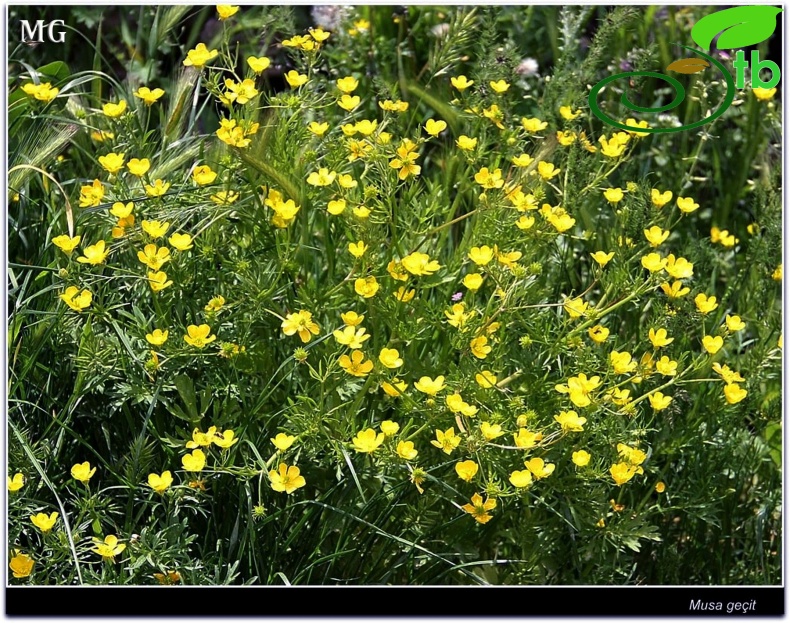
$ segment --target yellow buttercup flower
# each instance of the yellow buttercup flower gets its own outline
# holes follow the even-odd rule
[[[668,274],[676,279],[685,279],[693,276],[693,264],[684,258],[683,257],[675,258],[674,254],[669,254],[666,258],[666,264],[665,269]]]
[[[734,315],[735,316],[726,315],[725,319],[725,323],[729,331],[734,333],[743,330],[747,325],[741,320],[740,316]]]
[[[207,63],[217,57],[219,53],[217,49],[209,50],[204,43],[198,43],[196,47],[188,52],[187,57],[183,62],[183,66],[193,66],[197,68],[202,68]]]
[[[381,383],[381,387],[387,395],[393,398],[399,397],[405,392],[408,387],[407,383],[401,380],[396,377],[391,383],[385,381]]]
[[[380,428],[382,433],[387,437],[393,437],[397,433],[400,428],[399,424],[393,421],[389,420],[385,420],[380,423]]]
[[[156,329],[151,333],[146,334],[146,338],[147,342],[154,346],[161,346],[167,341],[169,333],[167,329],[163,331],[159,329]]]
[[[63,234],[52,239],[52,243],[69,256],[79,244],[81,240],[81,236],[70,237],[70,236]]]
[[[70,286],[58,297],[62,300],[72,309],[79,312],[89,307],[92,301],[92,294],[87,290],[83,290],[80,292],[79,288],[75,286]]]
[[[515,488],[526,488],[532,485],[533,481],[532,474],[528,468],[524,470],[516,470],[511,473],[509,477],[509,481]]]
[[[475,149],[478,143],[478,139],[469,137],[465,135],[462,135],[457,139],[456,144],[461,150],[466,151],[470,151]]]
[[[123,167],[125,154],[112,152],[104,156],[100,156],[98,159],[100,165],[108,172],[112,174],[118,173]]]
[[[545,180],[549,180],[556,176],[560,174],[561,169],[555,168],[555,165],[551,163],[543,161],[540,161],[537,166],[537,171],[541,178]]]
[[[633,478],[634,475],[638,473],[642,473],[642,469],[638,466],[630,465],[621,461],[621,463],[613,464],[610,468],[610,473],[616,485],[620,486],[626,483]]]
[[[126,545],[119,542],[119,539],[114,535],[107,535],[104,540],[97,537],[92,538],[94,545],[92,549],[93,552],[99,554],[105,561],[114,561],[114,556],[121,554],[126,549]]]
[[[667,336],[667,332],[665,328],[660,328],[656,331],[654,328],[650,328],[648,337],[655,349],[660,348],[668,345],[674,341],[674,338],[670,338]]]
[[[430,396],[434,396],[446,387],[444,383],[445,377],[441,375],[433,379],[427,376],[422,376],[414,385],[417,390]]]
[[[351,440],[356,451],[362,453],[373,453],[382,445],[385,439],[385,433],[378,433],[372,428],[368,428],[358,432],[357,435]]]
[[[588,307],[588,303],[579,298],[573,299],[566,299],[563,305],[563,307],[566,312],[572,318],[578,318],[582,316],[586,313]]]
[[[678,197],[676,202],[678,207],[684,214],[688,214],[693,212],[699,208],[699,204],[695,202],[692,198],[688,197]]]
[[[463,91],[468,88],[474,84],[474,80],[468,80],[465,75],[458,75],[460,76],[450,78],[451,83],[453,87],[460,91]]]
[[[723,338],[720,336],[713,336],[705,335],[702,339],[703,348],[711,355],[715,354],[722,348],[723,344]]]
[[[233,16],[239,11],[240,7],[232,5],[216,5],[216,9],[220,20],[225,20]]]
[[[736,404],[741,401],[747,396],[748,392],[735,383],[728,383],[723,390],[725,398],[728,404]]]
[[[616,374],[627,374],[633,372],[636,368],[637,362],[632,360],[631,354],[627,352],[621,352],[614,350],[610,352],[610,362],[615,373]]]
[[[424,127],[426,132],[432,136],[437,136],[443,131],[447,128],[447,123],[442,120],[437,121],[433,119],[429,119],[426,123]]]
[[[449,455],[457,448],[461,441],[461,437],[456,435],[453,427],[451,427],[445,431],[439,429],[435,429],[436,439],[430,441],[432,445],[442,450],[445,454]]]
[[[603,193],[605,198],[608,202],[612,204],[616,204],[624,198],[624,194],[623,189],[619,188],[607,188]]]
[[[358,107],[361,101],[360,97],[355,95],[353,96],[347,94],[343,94],[337,101],[338,106],[343,109],[349,112],[353,111],[354,109]]]
[[[392,369],[397,369],[403,365],[403,360],[400,356],[399,351],[395,349],[384,348],[380,351],[379,360],[385,367]]]
[[[270,438],[270,440],[275,447],[281,452],[284,452],[290,448],[296,440],[295,436],[290,435],[281,432],[277,434],[274,438]]]
[[[563,432],[583,432],[583,426],[586,422],[588,418],[580,417],[573,409],[568,411],[562,411],[557,415],[554,416],[555,421],[560,425]]]
[[[368,340],[371,336],[366,333],[366,329],[361,327],[357,329],[355,326],[345,326],[342,330],[334,330],[333,335],[338,343],[342,345],[347,346],[353,350],[362,348],[363,343]]]
[[[168,242],[172,246],[179,251],[185,251],[191,249],[193,246],[192,242],[192,238],[189,234],[175,233],[168,238]]]
[[[109,102],[103,105],[102,109],[104,114],[108,117],[113,118],[119,117],[123,115],[127,108],[127,104],[126,100],[121,99],[118,103]]]
[[[184,341],[191,346],[198,348],[202,348],[216,340],[216,335],[211,335],[211,330],[209,325],[205,324],[198,325],[189,325],[187,328],[187,335],[184,335]]]
[[[477,473],[479,469],[479,465],[474,461],[470,460],[460,462],[456,463],[455,470],[458,477],[467,482],[471,482],[471,481]]]
[[[663,271],[667,263],[667,259],[661,257],[659,253],[654,252],[641,257],[641,265],[650,272],[653,273]]]
[[[577,137],[575,132],[569,131],[559,131],[556,133],[556,137],[559,144],[563,146],[570,146],[575,142]]]
[[[525,465],[533,475],[535,478],[540,479],[550,476],[554,471],[556,466],[552,463],[545,463],[543,459],[538,457],[535,457],[525,462]]]
[[[504,433],[501,426],[498,424],[492,424],[489,422],[483,422],[480,427],[481,432],[484,438],[488,441],[495,439],[503,435]]]
[[[522,126],[527,132],[531,133],[535,133],[543,130],[547,127],[548,123],[537,118],[533,117],[534,118],[522,118],[521,121]]]
[[[490,88],[497,94],[501,94],[506,92],[509,88],[510,84],[505,81],[501,79],[497,81],[490,81],[489,84]]]
[[[233,430],[226,430],[222,433],[216,432],[211,441],[213,444],[223,449],[227,449],[238,442],[238,438],[236,438]]]
[[[164,247],[157,248],[156,244],[150,243],[145,246],[143,251],[138,251],[137,256],[139,261],[144,264],[153,271],[158,271],[164,264],[170,260],[170,252],[168,248]]]
[[[519,428],[518,432],[513,434],[514,442],[517,447],[523,449],[529,449],[535,447],[543,438],[543,434],[530,431],[524,427]]]
[[[753,87],[752,91],[758,100],[763,101],[768,101],[772,100],[777,90],[776,88],[772,88],[768,89],[757,87]]]
[[[305,478],[301,476],[300,469],[294,465],[289,467],[284,463],[280,463],[278,469],[269,471],[269,475],[272,489],[277,492],[284,492],[289,495],[298,489],[305,486],[306,482]]]
[[[665,294],[671,298],[679,298],[686,295],[690,292],[690,288],[684,287],[681,281],[674,281],[671,286],[668,282],[661,284],[661,288]]]
[[[413,460],[418,455],[418,451],[414,447],[414,443],[411,441],[399,441],[396,448],[396,451],[399,457],[405,460]]]
[[[667,191],[662,192],[657,189],[653,188],[651,191],[651,200],[654,206],[659,209],[668,203],[672,199],[673,195],[672,191],[667,190]]]
[[[156,492],[160,494],[164,493],[173,483],[173,479],[170,471],[164,471],[161,475],[154,473],[149,474],[148,481],[149,486]]]
[[[661,359],[655,363],[656,370],[661,374],[665,376],[673,376],[677,374],[677,362],[672,360],[666,355],[661,357]]]
[[[583,112],[580,110],[572,111],[571,106],[561,106],[559,110],[561,116],[566,120],[572,120],[578,117]]]
[[[472,339],[470,343],[471,352],[477,359],[485,359],[487,355],[491,352],[492,348],[491,346],[487,345],[488,339],[484,336],[479,336]]]
[[[164,236],[169,228],[170,224],[169,222],[162,222],[155,220],[149,221],[144,219],[141,224],[142,230],[153,239],[158,239]]]
[[[167,274],[162,271],[149,271],[147,275],[150,286],[153,292],[158,292],[172,285],[173,281],[168,279]]]
[[[672,401],[672,396],[666,396],[661,392],[657,391],[649,395],[648,398],[651,405],[654,410],[659,411],[664,409],[669,406]]]
[[[298,333],[302,342],[306,343],[310,341],[311,335],[318,335],[320,331],[319,325],[312,320],[312,313],[305,310],[300,310],[299,312],[288,314],[281,324],[282,331],[285,335],[290,336]]]
[[[475,291],[479,289],[482,285],[483,281],[483,277],[478,273],[470,273],[465,276],[462,282],[465,287],[471,291]]]
[[[101,240],[95,244],[84,248],[83,255],[77,258],[77,262],[93,265],[103,264],[109,254],[109,249],[106,249],[106,245],[105,241]]]
[[[599,266],[604,267],[611,261],[615,254],[614,252],[606,253],[603,251],[598,251],[594,253],[591,253],[591,257],[597,262]]]
[[[446,395],[445,402],[450,411],[454,413],[459,413],[469,417],[473,417],[478,413],[478,408],[465,402],[459,393],[457,392],[447,396]]]
[[[497,506],[496,499],[486,498],[485,502],[482,497],[477,492],[471,497],[471,502],[461,507],[465,512],[471,515],[478,523],[485,524],[493,517],[489,512]]]
[[[7,475],[7,487],[9,492],[13,493],[18,491],[24,486],[25,480],[23,473],[17,473],[12,477]]]
[[[400,263],[410,274],[417,276],[423,276],[432,274],[441,268],[437,260],[431,260],[427,254],[418,252],[414,252],[401,259]]]
[[[479,386],[485,389],[495,387],[498,381],[497,376],[488,370],[483,370],[482,372],[475,375],[475,379]]]
[[[28,83],[22,86],[22,91],[29,96],[34,98],[39,101],[48,102],[55,98],[59,92],[59,88],[52,88],[50,82],[49,82],[36,85],[32,83]]]
[[[650,245],[655,248],[659,246],[666,241],[670,234],[669,230],[664,230],[660,227],[656,226],[652,226],[651,228],[643,230],[645,237]]]
[[[160,88],[151,89],[147,87],[141,87],[132,94],[143,101],[145,105],[150,106],[157,102],[166,92]]]
[[[605,342],[608,337],[610,333],[609,329],[599,324],[588,329],[588,334],[591,339],[595,342],[599,344]]]
[[[354,350],[350,357],[347,355],[341,355],[338,361],[341,368],[343,368],[348,374],[359,377],[367,376],[374,369],[374,364],[372,360],[365,360],[364,353],[360,350]]]
[[[126,166],[131,174],[138,177],[145,175],[150,168],[150,161],[146,158],[141,159],[133,158],[127,162]]]
[[[201,449],[195,449],[193,452],[182,457],[182,466],[185,471],[196,473],[202,471],[206,464],[206,455]]]
[[[167,192],[171,185],[170,183],[165,181],[161,179],[156,179],[152,185],[148,184],[144,185],[146,193],[149,197],[160,197]]]
[[[695,304],[699,312],[703,314],[707,314],[716,309],[718,305],[716,296],[712,296],[708,297],[703,293],[699,293],[695,298]]]
[[[589,464],[591,457],[588,451],[582,450],[572,452],[572,461],[576,466],[580,467],[584,467]]]
[[[380,286],[374,276],[368,276],[370,277],[356,279],[354,285],[356,293],[364,298],[372,298],[378,291]]]
[[[19,579],[28,577],[31,575],[33,567],[35,563],[34,559],[28,555],[23,553],[18,550],[12,550],[13,557],[11,559],[9,563],[9,567],[12,571],[13,577]]]

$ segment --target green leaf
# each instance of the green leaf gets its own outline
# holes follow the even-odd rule
[[[54,81],[57,82],[65,81],[71,75],[71,71],[66,63],[62,61],[55,61],[38,68],[37,71],[41,74],[50,78]]]
[[[193,382],[188,376],[180,375],[173,379],[177,390],[187,409],[189,416],[193,421],[197,421],[199,417],[197,406],[196,396]]]
[[[783,10],[777,7],[758,5],[760,6],[741,6],[719,11],[706,16],[696,23],[692,30],[692,38],[703,50],[709,50],[714,38],[721,33],[716,45],[718,49],[728,49],[744,47],[754,45],[768,39],[774,32],[776,28],[776,16]]]

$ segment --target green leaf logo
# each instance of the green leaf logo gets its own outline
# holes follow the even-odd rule
[[[783,9],[771,6],[759,5],[734,7],[713,13],[701,19],[692,29],[692,38],[703,50],[709,50],[714,38],[721,33],[717,43],[717,49],[726,49],[739,48],[757,44],[769,38],[776,29],[776,17]]]

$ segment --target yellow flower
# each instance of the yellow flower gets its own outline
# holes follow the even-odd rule
[[[608,262],[614,257],[615,253],[613,252],[608,253],[608,254],[603,251],[598,251],[590,255],[601,267],[605,267]]]
[[[455,144],[462,150],[466,151],[470,151],[476,148],[478,142],[478,138],[471,138],[465,135],[460,135]]]
[[[504,434],[500,425],[498,424],[492,424],[488,422],[483,422],[480,427],[481,432],[483,436],[486,440],[490,441],[499,437]]]
[[[297,88],[307,83],[308,79],[307,75],[300,74],[297,70],[290,70],[285,74],[285,78],[291,88]]]
[[[588,329],[588,334],[591,339],[595,342],[599,344],[605,342],[608,337],[610,333],[609,329],[599,324]]]
[[[319,325],[313,321],[311,312],[304,310],[300,310],[299,312],[288,314],[281,324],[281,328],[286,336],[291,336],[297,333],[303,343],[310,342],[311,335],[318,335],[320,331]]]
[[[160,475],[151,472],[148,477],[148,484],[154,491],[160,494],[164,493],[172,484],[173,480],[170,471],[165,471]]]
[[[96,179],[89,185],[83,185],[80,189],[80,194],[79,203],[80,207],[95,207],[99,205],[104,196],[104,188],[100,180]]]
[[[649,401],[651,405],[654,410],[659,411],[664,409],[669,406],[672,401],[672,396],[666,396],[661,392],[654,392],[648,396]]]
[[[348,247],[350,254],[356,258],[362,257],[368,248],[364,241],[360,241],[356,243],[349,243]]]
[[[454,413],[460,413],[468,417],[473,417],[478,413],[478,408],[465,402],[459,393],[455,393],[445,397],[446,406]]]
[[[578,318],[582,316],[586,313],[588,307],[588,303],[583,301],[580,297],[573,299],[566,299],[563,305],[564,310],[568,313],[571,318]]]
[[[655,363],[656,370],[661,374],[665,376],[673,376],[677,374],[677,362],[669,359],[669,357],[665,355],[659,361]]]
[[[783,277],[783,265],[781,262],[773,272],[772,275],[772,279],[776,281],[782,281]]]
[[[532,473],[527,469],[523,470],[516,470],[511,473],[509,477],[509,482],[517,488],[525,488],[530,486],[533,482]]]
[[[365,316],[357,313],[353,311],[350,311],[345,313],[341,313],[341,317],[344,323],[349,326],[357,326],[363,321]]]
[[[661,227],[653,226],[649,229],[645,229],[644,234],[647,240],[652,247],[657,247],[667,240],[670,234],[669,230],[663,230]]]
[[[168,248],[164,247],[157,248],[156,244],[151,243],[145,246],[143,251],[138,251],[137,256],[139,261],[144,264],[153,271],[158,271],[164,264],[170,260],[170,252]]]
[[[538,174],[545,180],[549,180],[556,176],[560,174],[561,169],[555,168],[554,164],[543,161],[540,161],[537,166]]]
[[[379,102],[379,106],[385,111],[398,112],[406,112],[409,107],[409,103],[399,100],[395,101],[389,100],[384,100],[383,102]]]
[[[572,453],[572,462],[576,465],[580,467],[584,467],[590,463],[591,455],[587,451],[583,450],[579,450]]]
[[[653,346],[657,349],[668,345],[674,341],[674,338],[667,337],[667,332],[665,328],[660,328],[656,331],[654,328],[650,328],[648,336]]]
[[[535,160],[530,155],[526,154],[520,154],[519,156],[515,156],[511,158],[511,162],[517,167],[522,168],[529,166]]]
[[[478,273],[470,273],[465,276],[462,282],[465,287],[471,291],[475,291],[479,289],[482,285],[483,281],[483,277]]]
[[[540,131],[546,128],[548,124],[546,122],[534,117],[532,118],[522,118],[521,121],[522,126],[527,132],[531,133],[535,133]]]
[[[167,274],[162,271],[149,271],[147,275],[150,286],[153,292],[158,292],[172,285],[173,281],[168,279]]]
[[[69,286],[63,294],[59,295],[59,298],[65,302],[70,308],[78,312],[90,306],[92,299],[92,294],[86,290],[79,291],[79,288],[75,286]]]
[[[249,66],[255,74],[260,74],[264,71],[270,66],[271,62],[269,58],[265,57],[259,57],[251,56],[247,58],[247,62]]]
[[[79,244],[81,239],[81,236],[70,237],[64,234],[56,237],[52,239],[52,243],[69,256]]]
[[[331,214],[336,216],[342,214],[346,207],[346,202],[343,198],[335,200],[329,201],[327,207],[327,211]]]
[[[216,5],[216,9],[220,20],[225,20],[233,16],[239,11],[240,7],[232,5]]]
[[[193,247],[192,242],[192,237],[188,234],[174,233],[169,237],[168,242],[176,249],[180,251],[185,251],[190,249]]]
[[[477,473],[479,469],[478,464],[474,461],[469,460],[465,461],[459,462],[455,464],[455,470],[459,478],[467,482],[471,482],[471,481]]]
[[[479,386],[485,389],[491,388],[496,386],[497,382],[497,377],[491,371],[487,370],[483,370],[482,372],[475,375],[475,379]]]
[[[609,203],[616,204],[624,198],[624,194],[623,189],[619,188],[608,188],[603,193],[605,198]]]
[[[468,80],[465,75],[460,75],[457,77],[451,77],[450,80],[453,87],[460,91],[462,91],[468,88],[474,84],[474,80]]]
[[[635,370],[637,365],[636,361],[632,361],[632,357],[630,353],[613,350],[610,354],[610,361],[615,374],[627,374]]]
[[[407,271],[413,275],[420,276],[430,275],[441,268],[437,260],[431,260],[427,254],[418,252],[414,252],[401,259],[400,263]]]
[[[445,377],[441,375],[433,379],[427,376],[422,376],[414,385],[417,390],[430,396],[434,396],[446,387],[444,383]]]
[[[488,339],[484,336],[479,336],[472,339],[470,343],[471,352],[477,359],[485,359],[487,355],[491,352],[492,348],[487,345]]]
[[[483,499],[478,493],[474,493],[471,499],[471,503],[461,507],[465,512],[471,515],[478,523],[483,524],[487,523],[493,516],[488,512],[492,510],[497,506],[496,500],[487,498],[484,502]]]
[[[364,359],[364,353],[360,350],[354,350],[350,356],[343,354],[339,359],[339,364],[348,374],[359,377],[367,376],[373,369],[374,365],[373,361]]]
[[[17,550],[12,550],[13,556],[9,563],[9,567],[12,571],[13,577],[20,579],[25,578],[30,576],[35,562],[33,558]]]
[[[153,239],[157,239],[164,236],[169,228],[170,224],[169,222],[162,222],[154,220],[153,221],[143,220],[141,224],[143,231]]]
[[[525,462],[525,466],[530,470],[535,478],[540,479],[547,477],[553,473],[555,469],[555,464],[551,463],[545,463],[542,458],[535,457]]]
[[[356,451],[362,453],[372,453],[382,445],[385,439],[385,433],[378,433],[372,428],[367,428],[366,430],[360,431],[357,434],[352,440],[352,442]]]
[[[284,463],[280,463],[278,470],[273,470],[269,471],[269,475],[272,489],[277,492],[284,492],[289,495],[298,489],[306,485],[305,478],[300,475],[300,471],[298,467],[294,465],[289,467]]]
[[[752,91],[759,101],[770,101],[774,96],[777,90],[776,88],[765,89],[765,88],[756,87],[751,89]]]
[[[110,210],[110,214],[120,219],[125,219],[132,216],[132,212],[134,208],[133,202],[129,202],[125,204],[121,202],[115,202],[112,206]]]
[[[13,477],[7,476],[7,483],[8,491],[12,493],[20,490],[24,485],[25,480],[23,473],[16,473]]]
[[[338,106],[347,111],[350,112],[359,106],[361,100],[359,96],[344,94],[337,101]]]
[[[100,165],[107,171],[112,174],[116,174],[123,168],[125,155],[122,153],[120,154],[112,152],[104,156],[100,156],[98,159]]]
[[[381,387],[387,395],[394,398],[398,397],[405,392],[408,386],[405,382],[401,380],[396,377],[391,383],[385,381],[381,383]]]
[[[384,348],[380,351],[379,360],[386,368],[395,369],[403,365],[403,360],[400,356],[399,352],[395,349]]]
[[[212,170],[208,165],[200,165],[193,168],[192,175],[193,181],[200,186],[212,184],[215,180],[218,174]]]
[[[505,81],[501,79],[495,82],[490,80],[489,86],[495,93],[500,94],[504,93],[510,88],[510,84]]]
[[[211,442],[221,448],[226,449],[230,447],[238,442],[238,438],[236,438],[233,430],[227,430],[221,433],[217,432],[211,440]]]
[[[454,428],[451,427],[445,431],[442,431],[438,429],[435,430],[436,435],[436,439],[431,441],[431,445],[442,450],[445,454],[449,455],[457,448],[461,441],[461,437],[455,435]]]
[[[540,433],[531,432],[525,428],[519,428],[518,432],[513,435],[515,445],[522,449],[529,449],[536,446],[538,442],[543,439],[543,435]]]
[[[172,184],[161,179],[156,179],[153,185],[145,184],[146,194],[150,197],[160,197],[165,194]]]
[[[578,117],[582,112],[581,110],[577,110],[573,112],[571,106],[562,106],[559,110],[562,117],[566,120],[572,120]]]
[[[169,333],[168,330],[163,331],[159,329],[156,329],[151,333],[146,334],[146,338],[147,342],[154,346],[161,346],[167,341]]]
[[[221,310],[225,303],[225,299],[222,295],[218,295],[209,300],[207,304],[204,309],[204,311],[209,312],[217,312]]]
[[[397,433],[400,428],[399,424],[393,421],[389,420],[381,421],[380,428],[383,434],[387,437],[392,437]]]
[[[356,279],[354,284],[356,293],[364,298],[372,298],[378,291],[380,286],[374,276],[368,276],[370,277]]]
[[[717,353],[721,349],[723,345],[723,338],[720,336],[711,336],[707,335],[703,337],[702,342],[704,348],[708,353],[712,355]]]
[[[211,445],[215,437],[217,429],[215,426],[211,426],[206,433],[202,433],[199,429],[195,428],[192,435],[192,439],[186,443],[186,448],[191,449],[202,447],[207,447]]]
[[[556,137],[559,144],[563,146],[569,146],[573,144],[576,140],[576,136],[575,132],[569,131],[559,131],[556,133]]]
[[[483,167],[474,176],[475,181],[485,189],[495,189],[502,188],[504,184],[501,174],[501,169],[498,168],[490,172],[487,167]]]
[[[188,52],[187,57],[183,62],[183,66],[193,66],[197,68],[201,68],[208,62],[218,56],[219,52],[215,49],[209,51],[204,43],[198,43],[196,47]]]
[[[712,367],[715,372],[727,383],[743,382],[746,380],[737,372],[733,371],[726,365],[722,365],[718,363],[713,363]]]
[[[516,262],[521,258],[522,254],[520,251],[516,251],[503,253],[504,252],[499,252],[498,248],[495,244],[494,250],[497,260],[500,264],[512,270]]]
[[[296,437],[280,432],[275,437],[270,439],[272,443],[279,451],[283,452],[287,450],[292,446],[296,439]]]
[[[651,200],[654,206],[659,209],[668,203],[672,199],[673,195],[672,191],[667,190],[667,191],[662,192],[657,189],[653,188],[651,191]]]
[[[50,82],[49,82],[36,85],[32,83],[28,83],[22,86],[22,91],[29,96],[34,98],[39,101],[48,102],[55,98],[59,92],[59,88],[52,88]]]
[[[690,292],[690,288],[684,287],[681,281],[674,281],[671,286],[668,282],[660,285],[664,293],[671,298],[679,298],[686,295]]]
[[[663,271],[666,266],[667,259],[661,257],[659,253],[653,252],[641,258],[641,265],[651,273]]]
[[[131,174],[138,177],[145,175],[150,168],[150,161],[146,158],[140,159],[134,158],[129,160],[126,165]]]
[[[330,33],[325,31],[320,27],[315,29],[311,28],[309,30],[310,34],[315,41],[319,43],[326,41],[330,37]]]
[[[446,122],[442,120],[436,121],[433,119],[429,119],[426,123],[424,127],[426,132],[432,136],[438,136],[441,132],[445,130],[447,126]]]
[[[555,421],[559,423],[563,432],[583,432],[583,425],[586,423],[587,419],[578,415],[575,411],[570,410],[568,411],[562,411],[557,415],[554,416]]]
[[[151,89],[147,87],[141,87],[133,93],[134,96],[142,99],[145,105],[150,106],[153,104],[165,94],[164,90],[160,88]]]
[[[743,389],[738,385],[734,383],[728,383],[724,388],[724,395],[728,404],[735,404],[743,400],[748,394],[747,390]]]
[[[692,198],[688,197],[677,197],[677,206],[684,214],[688,214],[693,212],[699,208],[699,204],[695,202]]]
[[[655,486],[655,491],[660,494],[664,492],[666,488],[666,486],[664,482],[659,481]]]
[[[695,298],[695,304],[699,312],[703,314],[707,314],[714,310],[718,307],[717,298],[714,296],[707,297],[704,293],[699,293]]]
[[[361,327],[357,329],[353,326],[346,326],[341,330],[334,330],[333,335],[338,343],[342,345],[347,346],[353,350],[361,348],[363,343],[368,340],[371,336],[366,334],[366,329]]]
[[[93,537],[94,546],[91,551],[102,556],[106,561],[113,561],[115,555],[119,555],[126,549],[126,545],[119,542],[118,538],[114,535],[109,535],[103,540],[97,537]]]
[[[676,279],[683,279],[693,277],[693,264],[684,258],[680,257],[676,259],[674,254],[669,254],[666,258],[666,264],[665,269],[668,274]]]
[[[104,104],[102,109],[104,114],[108,117],[112,118],[116,118],[122,116],[126,110],[127,106],[126,100],[121,100],[117,103],[108,102]]]
[[[330,171],[326,168],[320,168],[319,171],[310,173],[307,179],[307,183],[314,186],[327,186],[332,184],[335,180],[337,175],[335,171]]]
[[[340,91],[345,94],[349,94],[356,90],[359,84],[358,80],[353,77],[349,76],[337,80],[336,83],[337,86]]]
[[[605,156],[611,158],[618,158],[624,153],[626,144],[620,141],[613,136],[611,140],[607,139],[604,135],[598,138],[601,145],[601,153]],[[628,135],[624,133],[623,134]]]
[[[469,259],[478,265],[483,266],[488,264],[494,258],[494,251],[486,245],[479,247],[472,247],[468,254]]]
[[[732,315],[726,315],[725,322],[728,330],[734,333],[740,331],[744,329],[746,325],[741,319],[738,315],[730,316]]]
[[[44,513],[40,513],[30,516],[30,519],[34,526],[38,528],[43,533],[48,533],[53,527],[56,522],[59,515],[58,512],[52,512],[49,516]]]
[[[413,460],[418,455],[418,451],[414,447],[414,443],[411,441],[399,441],[396,448],[396,451],[399,457],[403,458],[405,460]]]
[[[199,449],[195,449],[193,452],[182,457],[182,466],[185,471],[190,472],[200,472],[205,467],[206,461],[205,453]]]
[[[84,248],[84,255],[77,258],[78,263],[94,265],[102,264],[106,259],[109,254],[109,249],[106,249],[106,244],[102,239],[95,244]]]
[[[648,122],[644,120],[638,122],[632,118],[628,118],[625,123],[627,126],[637,128],[649,128]],[[633,136],[642,137],[646,136],[650,133],[646,132],[641,132],[634,130],[627,130],[626,132]]]
[[[610,473],[616,485],[620,486],[628,482],[637,473],[641,473],[641,469],[640,467],[621,462],[622,463],[613,464],[610,468]]]
[[[216,335],[210,335],[211,331],[210,326],[206,324],[202,324],[198,326],[194,325],[189,325],[187,328],[187,335],[184,336],[184,341],[190,345],[197,348],[202,348],[207,345],[216,340]]]

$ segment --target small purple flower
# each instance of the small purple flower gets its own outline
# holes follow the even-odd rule
[[[633,66],[628,60],[624,59],[620,62],[619,67],[621,71],[631,71],[633,70]]]
[[[464,293],[459,291],[454,294],[453,293],[452,300],[453,302],[457,302],[461,300],[463,298],[464,294]]]

